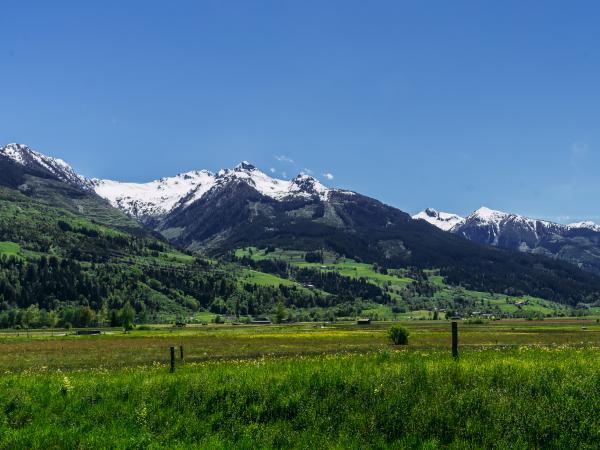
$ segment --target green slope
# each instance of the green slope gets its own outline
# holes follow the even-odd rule
[[[391,301],[379,303],[371,299],[364,299],[362,314],[383,319],[400,318],[432,318],[435,310],[439,310],[439,318],[445,317],[446,311],[465,316],[475,314],[491,314],[495,316],[530,317],[567,314],[571,312],[567,306],[540,298],[529,296],[517,296],[500,293],[475,291],[447,284],[437,270],[422,271],[403,269],[382,269],[376,265],[357,262],[328,251],[321,252],[323,262],[306,262],[304,251],[267,248],[246,247],[235,251],[235,257],[244,264],[250,260],[256,262],[258,267],[268,268],[267,261],[277,261],[298,269],[310,269],[315,273],[332,273],[351,279],[362,279],[380,288],[390,297]]]
[[[58,312],[58,325],[120,324],[119,311],[128,303],[132,305],[139,322],[170,321],[206,314],[268,314],[274,311],[277,303],[292,303],[301,307],[304,300],[312,304],[325,293],[312,292],[296,284],[273,275],[250,271],[231,263],[226,264],[182,252],[131,223],[103,201],[83,194],[78,199],[70,186],[61,194],[60,186],[54,186],[52,190],[44,190],[44,195],[31,196],[7,187],[0,187],[0,326],[49,326],[55,324],[50,311]]]

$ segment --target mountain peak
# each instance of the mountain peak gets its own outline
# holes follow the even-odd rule
[[[318,197],[322,201],[326,201],[330,190],[309,174],[301,174],[291,180],[285,180],[273,178],[259,170],[256,166],[244,160],[232,169],[221,170],[215,174],[206,170],[196,170],[144,183],[136,183],[97,179],[89,180],[79,175],[63,160],[45,156],[22,144],[12,143],[0,148],[0,158],[5,158],[37,174],[41,174],[87,190],[92,190],[118,208],[141,221],[164,216],[176,208],[185,208],[204,197],[208,192],[235,181],[241,181],[255,189],[264,196],[280,201],[293,197],[309,199]]]
[[[245,160],[241,162],[236,166],[235,165],[234,171],[243,171],[241,170],[248,171],[253,171],[257,170],[257,167]]]
[[[326,187],[315,178],[313,176],[301,173],[295,177],[292,181],[289,189],[290,193],[313,195],[317,195],[323,200],[327,199],[327,194],[330,190]]]
[[[232,169],[220,169],[216,174],[205,170],[188,172],[172,177],[168,177],[146,183],[124,183],[107,180],[94,180],[94,188],[99,195],[107,199],[115,206],[129,214],[143,221],[164,216],[177,208],[186,208],[197,201],[201,200],[208,192],[218,189],[232,182],[242,182],[250,186],[265,196],[280,201],[293,197],[311,198],[318,197],[322,200],[326,200],[329,190],[313,177],[301,174],[292,180],[284,180],[272,178],[247,161],[243,161]]]
[[[567,225],[568,228],[573,229],[589,229],[595,231],[600,231],[600,225],[599,225],[592,221],[581,221],[583,222],[572,223]]]
[[[473,213],[472,212],[472,216],[477,216],[483,219],[495,219],[507,216],[509,214],[501,211],[495,210],[494,210],[484,206],[482,206]]]
[[[92,183],[84,177],[76,173],[71,166],[61,159],[46,156],[38,152],[23,144],[11,143],[3,147],[0,147],[0,157],[3,157],[24,168],[37,173],[43,173],[56,179],[86,190],[92,188]]]
[[[27,146],[23,144],[14,143],[10,143],[5,146],[0,148],[0,154],[10,159],[19,164],[24,165],[26,159],[26,155],[34,152]]]
[[[418,220],[423,220],[445,231],[449,231],[455,227],[463,223],[465,219],[459,215],[448,213],[443,212],[439,212],[432,208],[426,208],[425,210],[420,212],[412,217],[413,219]]]

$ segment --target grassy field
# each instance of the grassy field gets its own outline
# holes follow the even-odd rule
[[[10,331],[0,334],[0,449],[75,448],[330,448],[597,448],[600,436],[600,325],[595,320],[558,319],[541,321],[502,321],[476,325],[459,323],[460,359],[455,362],[449,353],[450,323],[445,321],[406,322],[411,341],[404,347],[393,347],[386,338],[389,322],[362,327],[352,324],[302,324],[286,326],[201,326],[175,330],[162,326],[126,334],[113,329],[100,336],[51,335],[49,331],[33,331],[30,336]],[[175,374],[168,373],[168,347],[184,345],[185,359],[177,357]]]
[[[2,254],[16,256],[19,254],[21,249],[19,244],[12,242],[0,242],[0,254]]]
[[[186,362],[197,362],[228,359],[250,359],[265,356],[302,356],[319,354],[372,352],[391,349],[386,334],[391,323],[377,322],[365,327],[351,323],[275,325],[267,326],[239,325],[200,325],[177,329],[163,325],[126,334],[117,329],[107,329],[102,336],[76,336],[59,330],[54,337],[49,330],[18,333],[13,331],[0,333],[0,371],[7,372],[62,370],[75,370],[93,368],[112,369],[122,367],[136,367],[168,362],[170,346],[184,346]],[[593,319],[547,319],[542,321],[509,320],[478,324],[459,323],[459,340],[462,348],[473,349],[534,345],[545,346],[567,345],[572,346],[600,345],[600,324]],[[411,332],[409,350],[422,351],[448,349],[450,342],[450,324],[446,321],[411,321],[401,323]]]

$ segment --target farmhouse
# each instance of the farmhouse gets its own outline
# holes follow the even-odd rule
[[[80,336],[81,335],[99,335],[101,334],[101,330],[91,329],[87,329],[83,330],[78,330],[76,331],[76,335]]]
[[[272,323],[270,319],[262,317],[258,317],[253,319],[249,322],[252,324],[256,324],[267,325]]]

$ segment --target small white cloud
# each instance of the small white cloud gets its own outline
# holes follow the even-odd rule
[[[272,173],[276,173],[276,169],[272,167],[270,169],[271,174]]]
[[[275,155],[275,159],[280,162],[283,162],[293,164],[294,162],[294,160],[284,155]]]
[[[334,179],[334,175],[332,173],[326,172],[328,173],[324,173],[323,176],[328,180],[332,180]]]
[[[314,171],[308,168],[304,168],[302,171],[302,174],[309,175],[314,175]]]
[[[283,178],[287,178],[287,174],[285,171],[283,172],[282,173]]]

